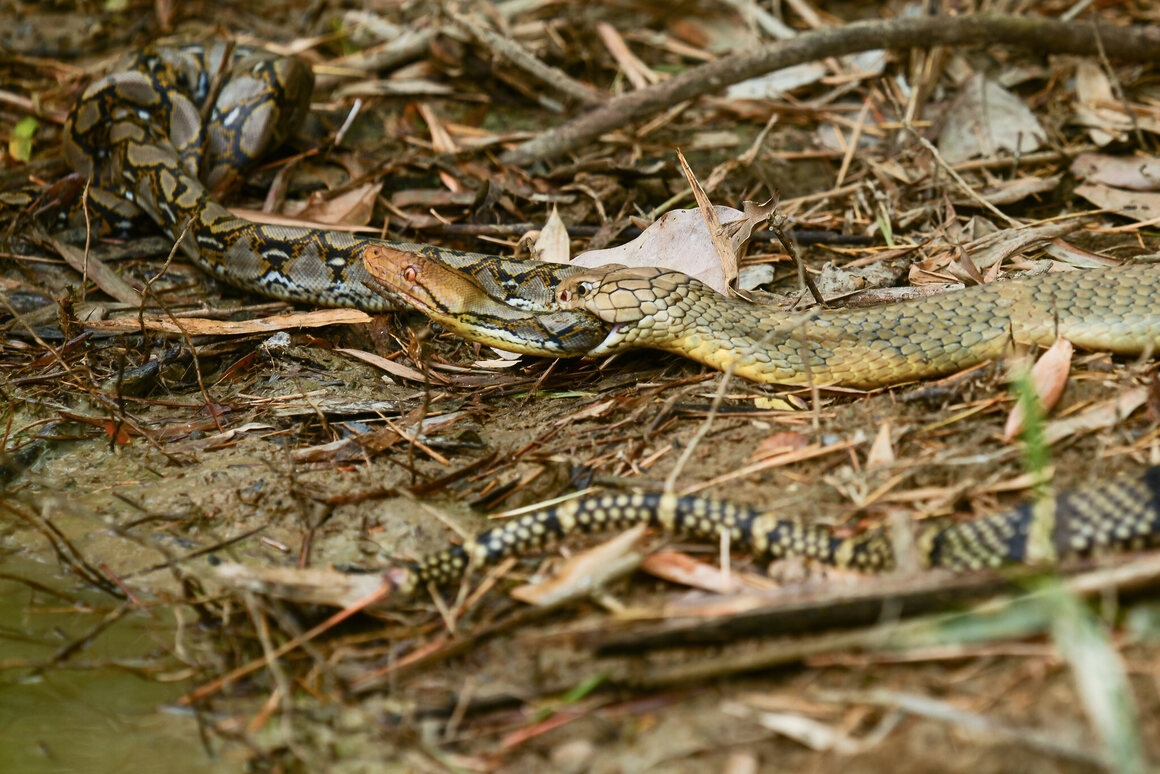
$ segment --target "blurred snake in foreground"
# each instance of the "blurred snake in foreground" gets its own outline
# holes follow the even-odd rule
[[[287,136],[308,105],[313,76],[301,61],[249,48],[215,44],[144,49],[86,89],[70,113],[64,132],[65,157],[92,182],[90,204],[104,220],[126,227],[143,214],[161,226],[200,267],[233,285],[268,296],[329,306],[355,306],[369,311],[414,306],[463,336],[516,351],[553,356],[601,355],[633,347],[649,347],[677,353],[759,382],[875,387],[954,371],[1000,355],[1013,343],[1047,343],[1062,335],[1077,345],[1123,353],[1151,352],[1160,341],[1160,272],[1144,266],[1048,275],[1034,280],[997,283],[916,301],[858,310],[776,313],[715,294],[696,280],[666,269],[580,269],[365,238],[323,229],[264,225],[234,216],[208,193],[250,170],[263,151]],[[883,529],[840,538],[829,529],[718,501],[650,494],[589,497],[529,514],[399,571],[400,586],[453,581],[471,566],[481,566],[575,532],[616,528],[641,521],[700,538],[728,536],[733,546],[771,557],[796,555],[864,571],[888,570],[896,564],[892,544]],[[1141,477],[1062,495],[1040,506],[922,529],[918,542],[919,560],[929,566],[965,569],[1150,544],[1160,532],[1160,473],[1154,470]]]

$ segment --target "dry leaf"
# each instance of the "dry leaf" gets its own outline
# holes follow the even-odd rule
[[[1120,110],[1108,106],[1116,103],[1111,84],[1098,63],[1084,58],[1077,64],[1075,82],[1077,100],[1074,104],[1076,123],[1088,126],[1091,139],[1098,145],[1103,146],[1115,141],[1124,141],[1127,137],[1127,133],[1131,128],[1131,120]]]
[[[1074,188],[1074,193],[1086,199],[1101,208],[1109,210],[1138,222],[1150,222],[1160,217],[1160,193],[1123,190],[1095,184],[1084,184]]]
[[[1038,226],[1006,229],[990,234],[967,244],[965,248],[975,266],[984,270],[1017,254],[1021,254],[1041,246],[1046,242],[1077,230],[1082,225],[1078,219],[1073,218],[1068,220],[1043,224]]]
[[[1160,189],[1160,159],[1152,156],[1134,156],[1126,157],[1092,153],[1087,153],[1076,156],[1069,171],[1078,178],[1092,183],[1143,191],[1151,191]]]
[[[1080,248],[1061,239],[1054,239],[1041,247],[1045,252],[1056,260],[1078,268],[1095,268],[1121,265],[1117,261],[1102,255]]]
[[[1145,386],[1125,391],[1115,398],[1095,404],[1081,414],[1049,422],[1044,431],[1045,442],[1050,445],[1073,435],[1079,435],[1108,428],[1126,419],[1148,400],[1148,390]]]
[[[756,589],[763,589],[767,587],[766,583],[750,581],[745,573],[725,572],[719,567],[697,560],[685,553],[677,551],[660,551],[646,558],[642,565],[642,569],[659,578],[678,584],[720,594],[725,594],[737,591],[744,587]]]
[[[593,268],[611,264],[619,264],[632,267],[659,266],[679,271],[695,277],[723,295],[728,294],[728,285],[707,226],[699,210],[688,209],[667,212],[631,242],[612,248],[585,252],[576,257],[572,264]],[[720,222],[729,226],[746,218],[746,214],[730,207],[718,206],[714,208]],[[745,227],[750,233],[760,221],[755,219]]]
[[[1006,205],[1018,202],[1030,196],[1056,190],[1062,178],[1062,174],[1046,177],[1026,176],[998,183],[989,187],[981,193],[982,198],[989,203],[996,205]]]
[[[143,329],[168,333],[184,333],[192,336],[207,335],[251,335],[300,328],[310,328],[341,324],[361,324],[371,322],[371,317],[364,312],[353,309],[329,309],[310,312],[279,315],[244,321],[228,321],[193,318],[145,318],[140,321],[137,317],[98,321],[82,321],[83,327],[95,330],[120,333],[137,332]]]
[[[642,89],[661,80],[662,76],[651,69],[631,51],[619,33],[612,25],[605,22],[598,22],[596,26],[599,35],[606,48],[616,61],[620,69],[636,89]]]
[[[591,549],[575,555],[562,564],[551,578],[538,583],[523,585],[512,590],[511,595],[516,599],[532,605],[547,606],[560,600],[595,590],[613,577],[617,577],[639,564],[641,557],[633,550],[648,526],[642,523]]]
[[[433,150],[437,153],[444,153],[451,154],[456,153],[458,149],[452,137],[429,104],[425,102],[417,103],[417,109],[427,126],[431,136]]]
[[[767,74],[736,83],[727,88],[726,97],[730,99],[748,99],[757,100],[780,99],[785,92],[819,81],[830,73],[829,67],[824,62],[809,62],[773,71]],[[886,52],[882,50],[870,50],[841,58],[840,61],[851,70],[866,78],[872,77],[884,71],[886,62]]]
[[[891,428],[890,420],[886,420],[880,424],[874,441],[867,455],[866,464],[867,469],[879,468],[890,465],[895,462],[896,456],[892,445]]]
[[[1045,415],[1050,412],[1058,400],[1067,384],[1074,347],[1068,339],[1058,338],[1031,368],[1029,376],[1033,389],[1038,398],[1041,412]],[[1011,410],[1004,428],[1003,439],[1008,442],[1022,431],[1025,420],[1024,402],[1020,399]]]
[[[315,195],[306,202],[287,203],[283,210],[286,215],[303,218],[327,225],[342,225],[365,226],[370,222],[375,201],[380,189],[380,183],[367,183],[331,198]]]
[[[355,358],[378,368],[400,378],[421,382],[430,381],[424,374],[414,369],[370,352],[348,348],[335,348],[336,352]]]
[[[214,572],[225,587],[238,591],[247,591],[303,604],[312,604],[346,608],[365,602],[376,592],[387,592],[382,576],[375,574],[359,574],[321,569],[302,569],[275,567],[253,567],[236,564],[221,564]]]
[[[750,460],[757,461],[804,448],[809,445],[808,439],[801,433],[790,431],[786,431],[773,434],[759,443],[750,456]]]
[[[570,258],[570,239],[567,228],[558,212],[557,208],[554,204],[549,217],[534,244],[534,254],[539,260],[556,263],[568,263]]]
[[[732,286],[738,274],[739,257],[732,249],[721,222],[711,201],[688,164],[682,152],[678,148],[677,153],[679,163],[696,200],[721,267],[727,288]]]
[[[993,157],[1002,149],[1014,153],[1028,153],[1038,149],[1046,139],[1046,133],[1034,115],[1020,99],[997,83],[978,75],[966,84],[944,117],[944,127],[938,138],[939,151],[947,162],[955,164],[977,156]]]

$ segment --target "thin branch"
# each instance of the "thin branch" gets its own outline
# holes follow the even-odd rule
[[[1040,18],[990,14],[986,15],[942,16],[862,22],[804,33],[794,39],[766,45],[752,53],[727,57],[686,71],[649,88],[634,91],[610,100],[602,107],[547,132],[505,153],[501,161],[518,166],[558,157],[610,131],[655,114],[679,102],[716,92],[734,83],[797,64],[874,49],[999,44],[1048,53],[1087,55],[1098,54],[1100,45],[1122,60],[1160,60],[1160,27],[1116,27],[1064,22]]]

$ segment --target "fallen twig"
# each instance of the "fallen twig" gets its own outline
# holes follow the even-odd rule
[[[1120,59],[1153,60],[1160,58],[1160,27],[1115,27],[1009,15],[963,15],[861,22],[804,33],[792,40],[769,44],[752,53],[735,55],[691,69],[651,87],[630,92],[514,148],[501,158],[506,164],[523,165],[560,156],[616,128],[658,113],[676,103],[722,90],[726,86],[779,69],[811,61],[874,49],[971,45],[987,43],[1006,45],[1044,52],[1086,55],[1098,54],[1101,45]]]

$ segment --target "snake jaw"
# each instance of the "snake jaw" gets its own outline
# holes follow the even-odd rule
[[[601,342],[586,353],[587,357],[600,357],[615,354],[626,349],[626,338],[633,326],[625,323],[614,323]]]

